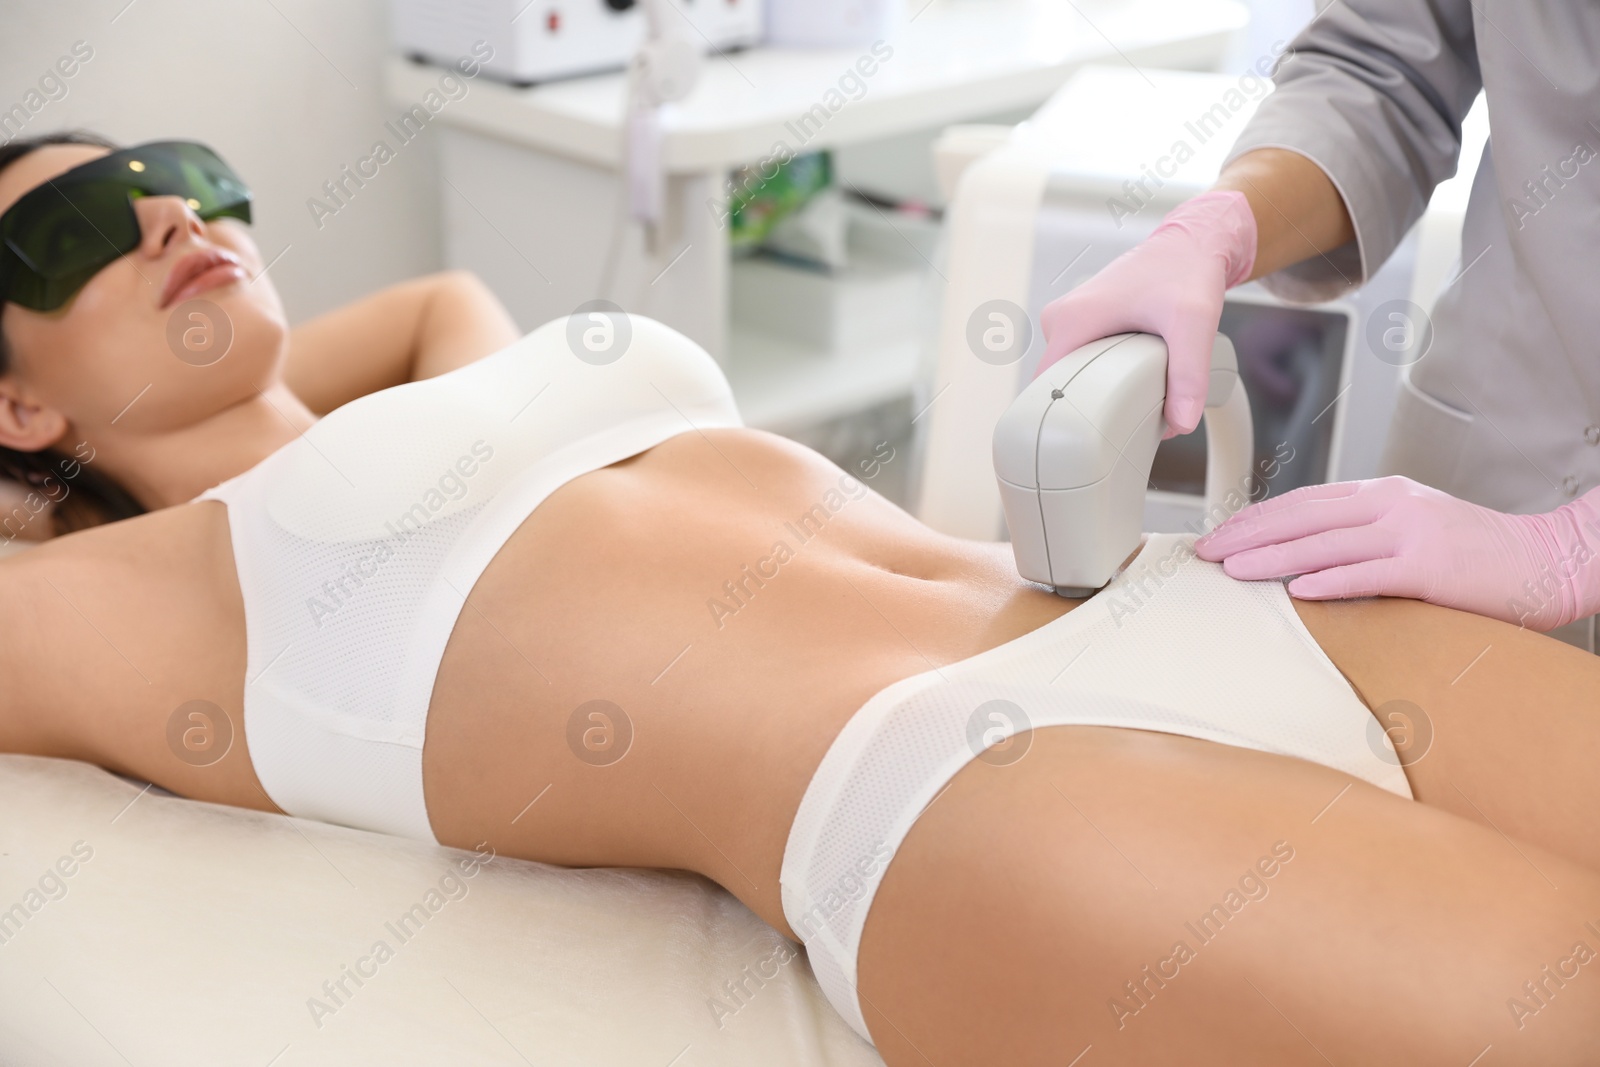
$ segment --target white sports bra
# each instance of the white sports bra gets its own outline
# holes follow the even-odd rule
[[[435,676],[464,600],[495,553],[539,503],[567,481],[641,452],[686,430],[742,426],[727,380],[711,357],[690,339],[647,317],[606,314],[555,320],[494,355],[440,376],[383,390],[342,406],[254,467],[198,496],[226,503],[248,641],[243,729],[256,772],[272,801],[289,814],[433,841],[422,786],[422,745]]]

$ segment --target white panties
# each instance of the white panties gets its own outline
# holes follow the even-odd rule
[[[902,680],[877,693],[853,716],[829,748],[804,795],[786,843],[780,878],[784,916],[807,947],[812,969],[831,1003],[861,1036],[871,1041],[855,990],[859,939],[883,872],[923,809],[967,763],[1019,731],[1054,725],[1115,726],[1176,734],[1305,759],[1346,772],[1408,799],[1413,795],[1390,739],[1300,621],[1281,582],[1238,582],[1194,555],[1190,536],[1153,535],[1131,565],[1093,598],[1048,625],[970,659]]]

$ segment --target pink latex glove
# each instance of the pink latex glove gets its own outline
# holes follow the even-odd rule
[[[1373,480],[1310,486],[1247,507],[1195,543],[1198,556],[1223,563],[1227,574],[1245,581],[1299,575],[1287,587],[1293,597],[1315,600],[1382,595],[1415,598],[1546,631],[1600,611],[1600,488],[1548,514],[1513,516],[1475,505],[1400,476]]]
[[[1210,356],[1226,290],[1250,277],[1256,253],[1257,225],[1245,197],[1241,192],[1213,190],[1190,199],[1170,212],[1148,238],[1110,263],[1095,276],[1043,308],[1040,324],[1048,346],[1038,368],[1040,372],[1077,348],[1107,336],[1135,330],[1163,336],[1169,348],[1168,382],[1164,411],[1169,437],[1196,429],[1209,385]]]

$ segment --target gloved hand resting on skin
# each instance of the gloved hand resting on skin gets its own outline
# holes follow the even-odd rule
[[[1245,508],[1195,543],[1200,558],[1222,562],[1230,577],[1251,580],[1300,575],[1287,585],[1293,597],[1315,600],[1384,595],[1418,599],[1545,631],[1600,612],[1600,488],[1554,511],[1538,515],[1510,515],[1475,505],[1402,477],[1304,487]]]

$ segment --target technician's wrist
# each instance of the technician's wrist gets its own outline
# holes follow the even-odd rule
[[[1573,591],[1577,604],[1574,618],[1583,618],[1600,613],[1600,487],[1575,500],[1554,512],[1568,532],[1567,536],[1572,543],[1571,554],[1577,563],[1572,580]]]
[[[1247,280],[1253,271],[1258,241],[1257,222],[1245,194],[1236,190],[1214,189],[1184,201],[1165,216],[1155,233],[1170,229],[1180,229],[1214,255],[1218,256],[1222,264],[1226,288],[1231,288]]]
[[[1513,603],[1527,612],[1523,620],[1537,619],[1536,629],[1549,630],[1600,612],[1600,489],[1546,514],[1512,517],[1537,564],[1534,573],[1524,577],[1520,595]]]

